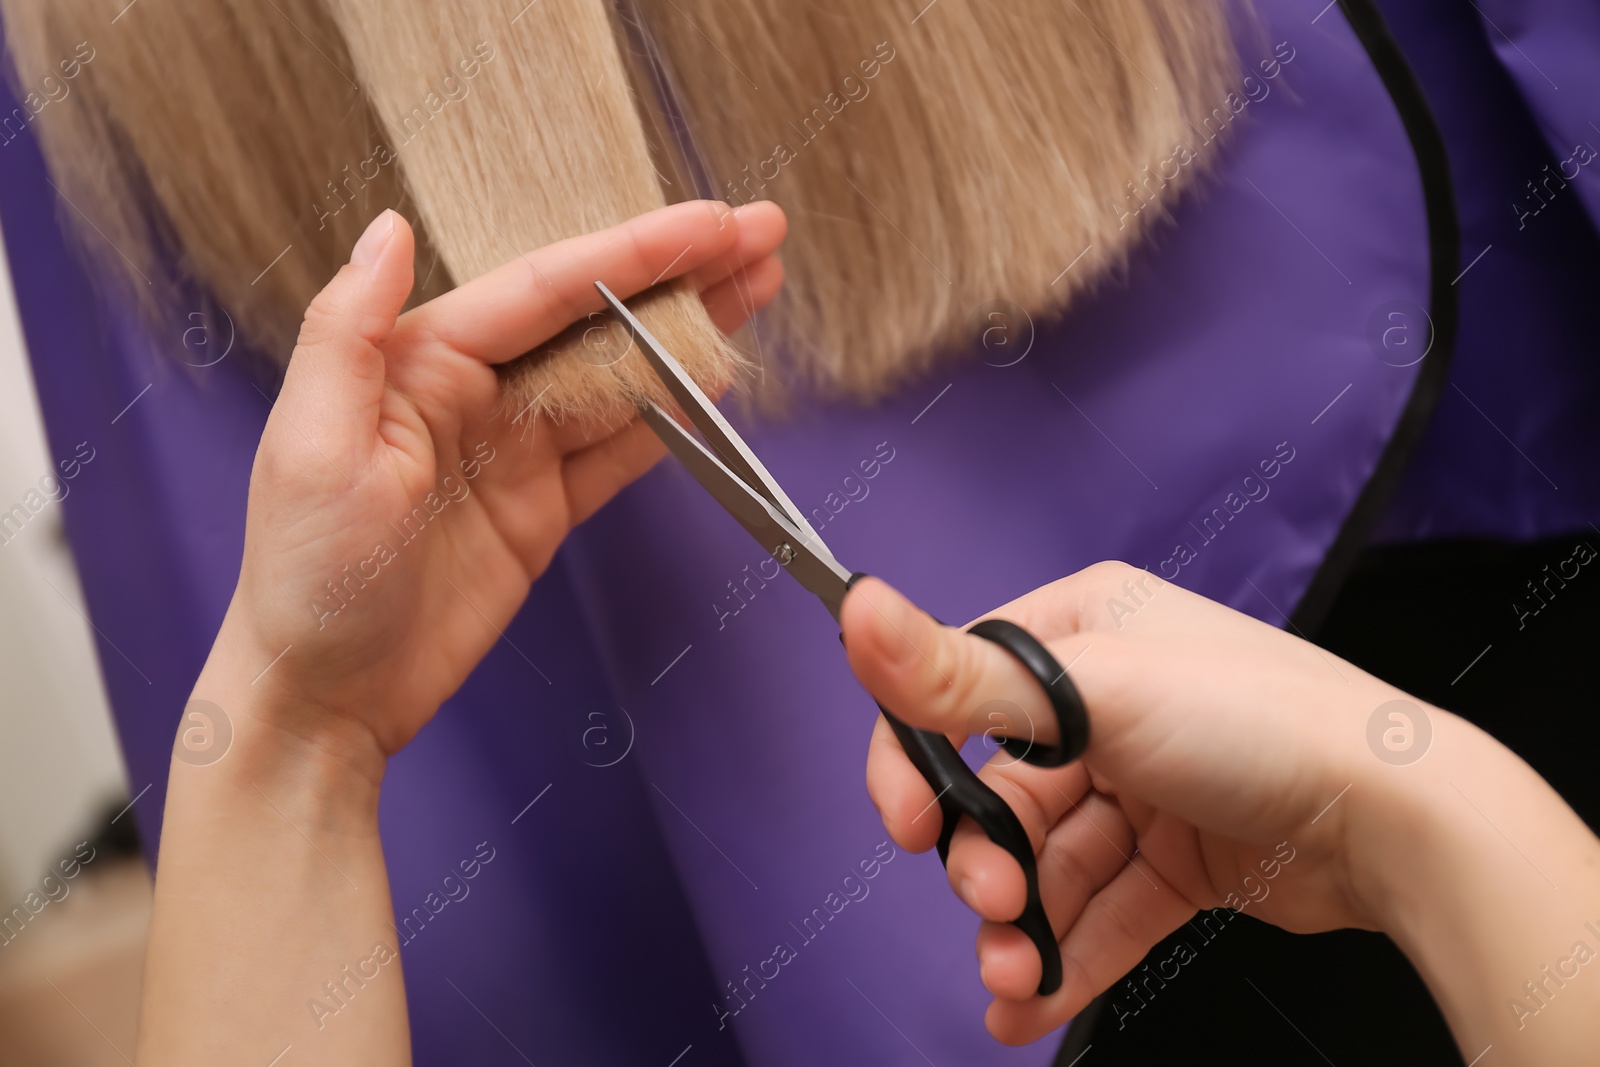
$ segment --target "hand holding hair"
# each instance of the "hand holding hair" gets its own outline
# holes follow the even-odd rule
[[[232,740],[220,759],[198,766],[177,749],[169,781],[140,1022],[139,1061],[174,1065],[272,1061],[292,1046],[293,1063],[409,1063],[405,994],[376,814],[386,758],[407,743],[463,681],[504,629],[568,531],[655,462],[664,450],[643,423],[607,426],[520,420],[504,402],[495,367],[521,355],[601,306],[594,279],[632,295],[667,277],[682,277],[726,331],[773,297],[783,273],[773,254],[784,233],[783,213],[768,204],[731,212],[694,202],[647,213],[623,225],[539,249],[402,315],[412,283],[413,231],[393,210],[378,217],[308,312],[285,381],[264,429],[251,480],[239,585],[193,693],[232,723]]]
[[[1241,910],[1296,933],[1355,927],[1387,932],[1420,968],[1468,1060],[1492,1043],[1504,1063],[1573,1063],[1592,1042],[1600,982],[1572,983],[1532,1021],[1525,979],[1538,979],[1540,963],[1571,958],[1576,941],[1600,942],[1583,924],[1600,920],[1600,842],[1528,765],[1471,724],[1407,695],[1298,638],[1122,564],[1104,563],[1043,587],[991,613],[1030,629],[1068,669],[1088,708],[1091,739],[1080,763],[1044,770],[997,751],[979,775],[1008,800],[1034,841],[1044,903],[1060,942],[1066,978],[1057,994],[1036,997],[1040,961],[1032,945],[1009,923],[1023,908],[1023,876],[1013,860],[965,822],[954,834],[947,870],[952,887],[982,919],[977,941],[981,978],[995,998],[987,1013],[988,1029],[1004,1043],[1026,1044],[1065,1022],[1136,966],[1148,950],[1204,909]],[[881,581],[866,579],[846,596],[842,618],[846,649],[858,679],[885,708],[916,727],[946,731],[957,741],[980,729],[1053,745],[1053,717],[1027,672],[989,642],[938,624]],[[941,830],[933,796],[880,718],[868,752],[867,787],[893,839],[913,852],[931,848]],[[1379,758],[1369,744],[1368,723],[1377,708],[1401,700],[1433,727],[1425,758],[1400,766]]]
[[[620,425],[524,416],[507,402],[495,371],[603,306],[592,285],[598,276],[628,296],[678,276],[699,292],[718,326],[731,330],[775,294],[783,274],[773,252],[786,230],[781,210],[764,203],[733,213],[719,203],[691,202],[651,212],[623,225],[535,250],[405,314],[398,314],[412,286],[412,233],[392,210],[374,221],[339,274],[311,304],[252,472],[244,561],[238,591],[217,643],[238,661],[229,681],[247,681],[285,652],[254,688],[363,723],[386,755],[399,749],[456,688],[497,639],[568,532],[665,453],[648,428],[632,418]],[[209,669],[196,695],[203,696],[217,673]]]

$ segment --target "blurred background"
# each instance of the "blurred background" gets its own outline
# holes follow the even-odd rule
[[[91,630],[62,528],[63,508],[51,497],[72,485],[47,478],[58,470],[47,449],[5,256],[0,256],[0,1067],[131,1063],[142,959],[150,907],[150,881],[127,808],[138,799],[130,795],[108,710]],[[47,503],[23,523],[6,519],[14,505]]]

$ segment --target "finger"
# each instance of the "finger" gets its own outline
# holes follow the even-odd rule
[[[731,334],[776,296],[784,279],[784,265],[774,256],[769,256],[702,292],[702,299],[713,322],[724,334]]]
[[[1092,898],[1060,944],[1065,974],[1062,987],[1053,995],[1021,1001],[998,999],[987,1010],[986,1022],[991,1033],[1004,1044],[1030,1043],[1067,1021],[1136,965],[1153,946],[1183,923],[1194,913],[1194,907],[1163,881],[1142,857],[1138,857]]]
[[[585,316],[607,307],[593,284],[598,278],[622,299],[717,260],[735,249],[739,240],[739,221],[721,202],[693,201],[658,209],[608,229],[562,241],[525,254],[407,313],[400,328],[436,339],[465,354],[489,363],[502,363],[521,356]]]
[[[562,475],[570,520],[573,526],[584,521],[626,486],[641,476],[666,454],[666,448],[648,425],[636,419],[623,430],[566,456],[562,463]]]
[[[932,788],[911,763],[885,719],[879,715],[869,745],[867,764],[867,789],[887,831],[896,844],[910,852],[921,853],[935,846],[941,831],[942,815],[935,802],[936,796]]]
[[[937,623],[885,583],[869,578],[856,583],[845,597],[840,616],[848,657],[860,683],[886,708],[907,723],[923,729],[966,734],[987,721],[985,708],[1007,708],[1005,733],[1053,746],[1059,740],[1056,719],[1041,685],[1021,663],[992,642]]]
[[[413,234],[407,222],[394,210],[385,210],[370,224],[352,250],[351,258],[309,305],[273,413],[291,423],[296,433],[285,435],[288,441],[300,436],[340,471],[367,457],[385,387],[384,355],[377,345],[390,335],[412,286]]]
[[[1095,827],[1102,823],[1113,825],[1120,819],[1111,800],[1088,792],[1087,774],[1079,764],[1065,769],[1045,770],[1014,766],[995,771],[987,766],[980,775],[1015,812],[1033,844],[1042,892],[1049,890],[1046,852],[1054,846],[1059,851],[1063,840],[1082,845],[1099,862],[1105,838],[1098,837]],[[1011,854],[990,840],[975,823],[964,819],[953,835],[947,868],[952,888],[975,912],[987,919],[1009,922],[1020,916],[1026,901],[1026,880],[1022,870]],[[1060,785],[1017,781],[1017,777],[1061,779]],[[1071,914],[1056,916],[1049,908],[1051,901],[1046,893],[1047,912],[1064,924]]]
[[[1131,864],[1135,833],[1110,800],[1093,794],[1051,834],[1038,859],[1040,893],[1055,936],[1058,940],[1078,921],[1089,902]],[[995,996],[1026,1001],[1036,994],[1041,973],[1039,955],[1032,942],[1015,927],[992,916],[984,916],[988,920],[978,933],[980,969],[985,985]]]
[[[687,276],[691,287],[702,293],[743,269],[773,254],[782,242],[787,232],[787,219],[780,207],[769,201],[758,201],[733,209],[733,215],[737,222],[737,240],[729,252],[689,272]]]

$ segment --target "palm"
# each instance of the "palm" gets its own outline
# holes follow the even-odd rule
[[[409,482],[406,509],[414,515],[415,503],[450,478],[466,492],[446,505],[425,536],[407,543],[421,549],[414,566],[401,573],[392,598],[399,604],[416,606],[389,614],[387,627],[373,630],[389,647],[391,691],[419,695],[414,703],[424,714],[445,700],[464,679],[463,665],[476,664],[498,640],[572,526],[584,516],[573,514],[558,429],[541,421],[517,421],[504,413],[496,375],[480,362],[457,352],[427,361],[427,381],[408,381],[407,362],[396,368],[391,380],[400,396],[418,397],[415,417],[445,439],[434,438],[428,455],[397,457],[396,462],[413,462],[417,473]],[[397,400],[396,428],[405,424],[405,404]],[[656,454],[633,440],[633,453]]]
[[[1276,836],[1286,849],[1279,852],[1277,842],[1256,844],[1202,831],[1182,817],[1133,804],[1138,820],[1129,819],[1138,853],[1163,887],[1189,911],[1230,907],[1294,932],[1316,932],[1355,924],[1347,906],[1320,889],[1327,872],[1324,860],[1288,827]]]

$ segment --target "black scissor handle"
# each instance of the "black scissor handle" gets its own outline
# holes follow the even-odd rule
[[[1021,867],[1026,881],[1026,905],[1014,924],[1035,944],[1042,966],[1039,995],[1049,995],[1061,987],[1063,973],[1059,947],[1041,901],[1036,860],[1029,836],[1010,806],[971,770],[945,735],[908,726],[879,705],[881,711],[913,765],[935,791],[943,820],[937,848],[942,862],[947,863],[950,841],[962,816],[970,817],[990,839],[1010,854]],[[999,645],[1025,666],[1045,690],[1058,721],[1060,744],[1048,747],[1013,738],[999,739],[1006,750],[1025,762],[1046,767],[1063,765],[1082,754],[1088,741],[1088,719],[1080,694],[1052,654],[1026,629],[1004,620],[988,619],[974,625],[968,632]]]
[[[1076,686],[1051,652],[1027,630],[1004,619],[989,618],[972,625],[967,632],[997,644],[1026,667],[1045,691],[1057,721],[1059,742],[1056,746],[1037,745],[1031,738],[997,737],[999,744],[1009,753],[1024,762],[1041,767],[1055,767],[1067,764],[1080,756],[1087,745],[1089,727],[1086,709]]]
[[[1061,987],[1063,973],[1059,949],[1041,900],[1035,856],[1027,833],[1011,808],[967,766],[956,749],[944,735],[908,727],[879,705],[880,710],[915,767],[936,791],[943,820],[937,848],[942,862],[947,863],[950,840],[962,816],[972,817],[988,838],[1007,851],[1021,867],[1026,881],[1026,902],[1023,913],[1012,923],[1030,938],[1040,955],[1042,969],[1038,992],[1042,996],[1051,994]]]

